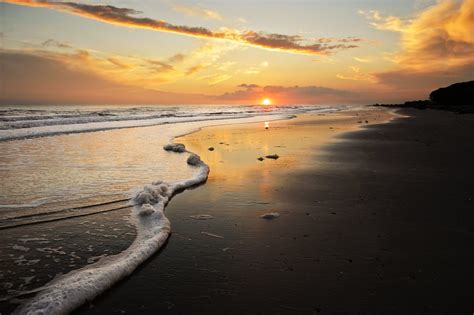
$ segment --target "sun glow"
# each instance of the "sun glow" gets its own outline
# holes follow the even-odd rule
[[[271,100],[269,98],[265,98],[264,100],[263,98],[262,105],[268,106],[269,105],[271,105]]]

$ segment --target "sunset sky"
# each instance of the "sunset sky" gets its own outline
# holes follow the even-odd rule
[[[174,1],[170,0],[117,1],[113,0],[65,2],[22,0],[9,0],[0,2],[0,78],[0,105],[27,104],[212,104],[253,104],[269,97],[275,104],[360,104],[424,99],[433,88],[474,79],[474,0],[364,0],[259,0]]]

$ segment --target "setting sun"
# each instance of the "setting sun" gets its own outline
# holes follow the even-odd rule
[[[262,105],[267,105],[265,106],[270,105],[271,105],[271,100],[269,98],[265,98],[262,102]]]

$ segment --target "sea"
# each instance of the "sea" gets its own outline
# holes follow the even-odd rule
[[[191,152],[176,152],[163,150],[164,146],[173,143],[175,138],[210,126],[289,119],[301,113],[321,113],[343,110],[346,106],[301,105],[297,106],[227,105],[91,106],[57,106],[0,106],[0,263],[0,313],[9,313],[16,309],[18,313],[41,312],[50,314],[69,312],[100,294],[122,278],[133,273],[135,269],[165,244],[172,225],[165,216],[165,206],[175,194],[204,183],[210,170],[204,161],[190,163]]]

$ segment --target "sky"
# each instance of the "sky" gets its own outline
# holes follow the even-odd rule
[[[170,0],[110,0],[98,1],[2,0],[0,6],[0,105],[65,104],[257,104],[267,97],[275,104],[357,104],[390,103],[426,98],[433,89],[474,78],[474,0],[253,0],[176,1]]]

